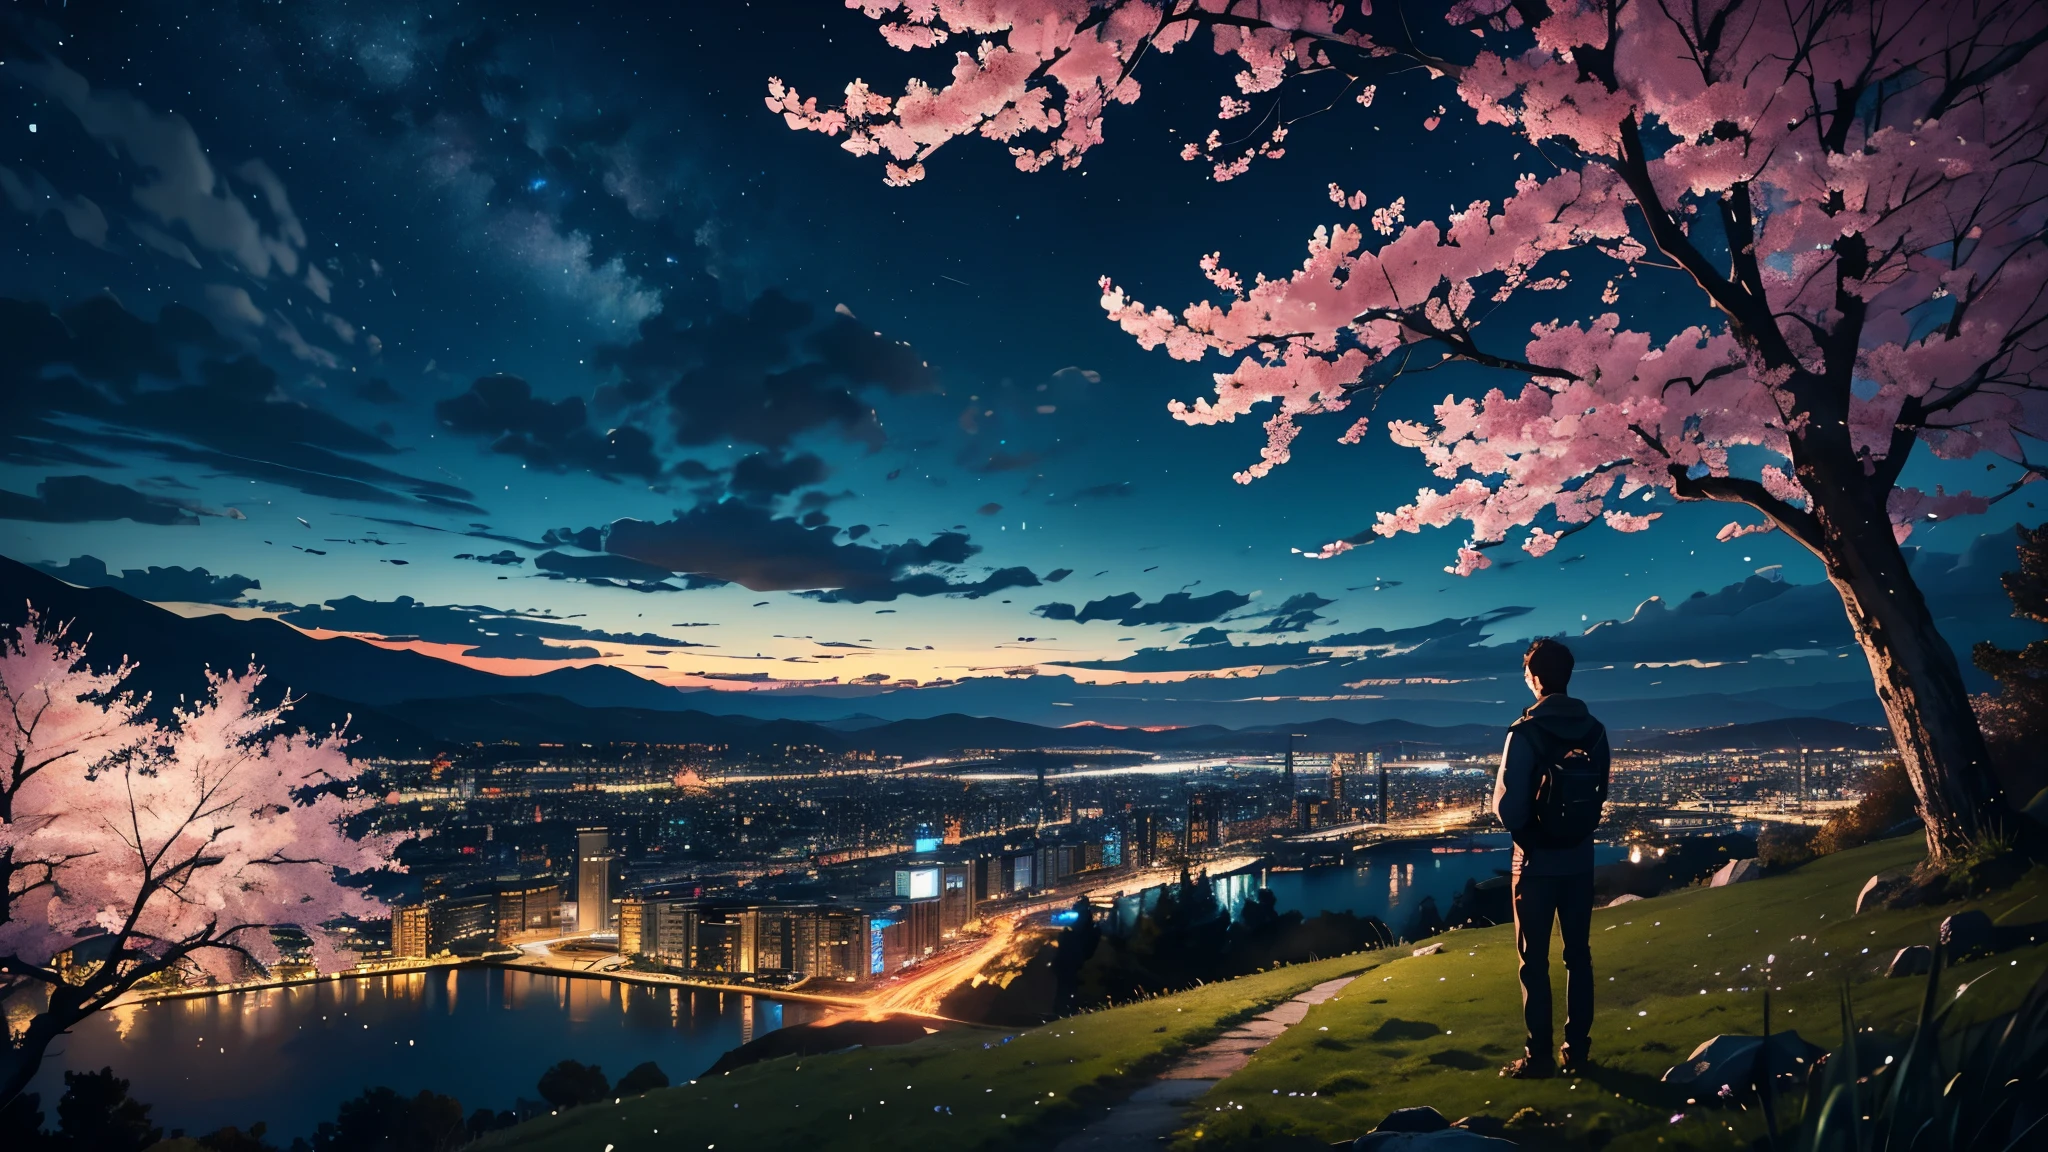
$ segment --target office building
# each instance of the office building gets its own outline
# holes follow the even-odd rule
[[[612,864],[608,829],[600,827],[578,829],[577,872],[577,919],[575,930],[583,932],[604,932],[612,927],[610,888],[610,871]]]

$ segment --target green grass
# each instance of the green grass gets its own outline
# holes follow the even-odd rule
[[[2048,869],[2036,868],[2014,887],[1980,901],[1851,917],[1854,897],[1869,874],[1913,865],[1923,852],[1914,836],[1821,858],[1785,876],[1722,889],[1692,889],[1594,914],[1593,943],[1597,990],[1593,1069],[1584,1080],[1508,1081],[1497,1077],[1497,1066],[1519,1054],[1521,1038],[1511,930],[1506,926],[1448,934],[1442,954],[1392,960],[1311,1013],[1196,1105],[1204,1113],[1177,1137],[1178,1148],[1318,1147],[1362,1134],[1395,1108],[1429,1104],[1451,1118],[1482,1113],[1507,1119],[1524,1107],[1539,1110],[1542,1124],[1516,1127],[1513,1137],[1526,1146],[1665,1150],[1737,1147],[1763,1131],[1756,1110],[1697,1106],[1659,1081],[1665,1070],[1716,1033],[1757,1034],[1761,1025],[1763,967],[1771,956],[1772,1025],[1830,1049],[1840,1041],[1839,988],[1851,981],[1859,1022],[1884,1031],[1909,1027],[1925,989],[1925,979],[1882,979],[1880,969],[1902,945],[1934,942],[1939,919],[1967,907],[1981,907],[2003,925],[2048,919]],[[1944,989],[1970,984],[1957,1009],[1958,1025],[2009,1011],[2048,963],[2048,946],[2035,944],[1945,972]],[[1562,1009],[1562,965],[1553,942],[1552,975]]]
[[[917,1042],[826,1056],[790,1057],[756,1064],[711,1080],[540,1118],[488,1138],[480,1147],[538,1152],[669,1152],[717,1145],[723,1148],[939,1149],[1043,1148],[1052,1134],[1081,1126],[1179,1054],[1248,1016],[1333,977],[1369,968],[1391,953],[1334,958],[1261,973],[1171,996],[1085,1014],[1029,1030],[967,1029],[942,1033]]]
[[[629,1152],[702,1148],[1042,1148],[1101,1113],[1179,1054],[1249,1015],[1336,975],[1365,972],[1344,994],[1317,1008],[1197,1105],[1204,1110],[1176,1140],[1182,1149],[1316,1147],[1364,1133],[1395,1108],[1427,1103],[1451,1118],[1537,1109],[1542,1121],[1512,1133],[1526,1147],[1678,1150],[1733,1147],[1762,1132],[1755,1111],[1690,1105],[1658,1081],[1664,1071],[1713,1034],[1759,1031],[1763,963],[1772,955],[1773,1024],[1831,1049],[1839,1040],[1838,989],[1850,980],[1860,1021],[1882,1030],[1906,1028],[1917,1010],[1923,979],[1883,980],[1876,974],[1899,946],[1931,942],[1942,916],[1980,906],[2005,925],[2048,919],[2048,868],[1983,901],[1850,917],[1855,895],[1869,874],[1917,862],[1918,840],[1902,838],[1822,858],[1787,875],[1725,889],[1694,889],[1595,913],[1593,942],[1598,994],[1593,1074],[1580,1081],[1503,1082],[1496,1067],[1519,1052],[1520,1018],[1511,934],[1506,927],[1451,933],[1440,955],[1413,958],[1403,949],[1304,964],[1023,1030],[963,1029],[905,1045],[763,1062],[716,1079],[538,1119],[486,1139],[484,1147],[553,1152]],[[2048,946],[2031,946],[1952,969],[1943,986],[1971,985],[1958,1007],[1958,1024],[2008,1011],[2048,962]]]

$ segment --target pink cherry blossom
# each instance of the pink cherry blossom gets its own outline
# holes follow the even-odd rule
[[[84,938],[103,937],[111,957],[19,1026],[0,1063],[0,1100],[19,1091],[52,1038],[147,978],[236,979],[241,961],[275,962],[271,926],[294,926],[311,937],[316,965],[329,971],[344,964],[329,924],[344,916],[381,916],[381,903],[336,876],[388,866],[391,844],[385,836],[349,836],[344,823],[363,806],[350,788],[359,771],[346,756],[342,734],[302,735],[280,727],[290,704],[264,705],[254,699],[261,672],[208,672],[206,692],[162,721],[147,718],[148,701],[121,691],[133,664],[95,672],[67,631],[32,613],[22,634],[0,638],[0,696],[9,722],[0,726],[0,874],[6,881],[6,906],[0,912],[0,987],[9,995],[57,978],[57,958]]]
[[[1846,0],[1838,4],[1759,8],[1725,0],[1683,5],[1456,0],[1447,20],[1473,34],[1460,60],[1427,55],[1399,22],[1362,6],[1308,0],[854,0],[889,41],[907,51],[972,38],[942,88],[911,81],[893,101],[854,87],[838,108],[771,82],[768,105],[795,128],[874,142],[898,183],[949,139],[976,134],[1012,145],[1020,167],[1073,166],[1103,141],[1115,106],[1136,101],[1202,33],[1238,70],[1216,105],[1224,120],[1279,111],[1278,96],[1298,76],[1339,72],[1359,87],[1345,107],[1372,109],[1378,80],[1414,73],[1441,81],[1481,127],[1461,143],[1472,151],[1507,144],[1543,171],[1439,219],[1409,220],[1404,196],[1356,226],[1317,227],[1292,272],[1245,279],[1215,253],[1203,270],[1229,295],[1177,310],[1147,305],[1106,277],[1101,301],[1110,319],[1143,345],[1197,363],[1215,355],[1214,394],[1168,406],[1191,425],[1234,421],[1268,407],[1261,459],[1236,474],[1242,483],[1285,463],[1301,420],[1346,408],[1351,393],[1449,362],[1497,373],[1503,382],[1438,406],[1434,423],[1389,421],[1394,442],[1414,448],[1447,485],[1383,514],[1371,528],[1382,537],[1461,524],[1466,534],[1451,572],[1486,568],[1483,550],[1528,529],[1526,549],[1597,521],[1640,532],[1660,516],[1657,500],[1743,503],[1815,554],[1843,593],[1941,856],[1957,850],[2000,803],[1952,652],[1935,628],[1898,547],[1913,523],[1981,510],[2042,473],[2026,445],[2048,436],[2048,5]],[[1621,283],[1640,274],[1695,292],[1697,323],[1670,338],[1611,311],[1561,315],[1602,277],[1580,287],[1562,261],[1606,258],[1599,309],[1621,303]],[[1916,445],[1943,459],[2001,458],[2019,478],[1991,494],[1931,496],[1896,486]],[[1181,154],[1208,164],[1213,179],[1246,178],[1255,159],[1279,161],[1290,122],[1261,137],[1212,130]],[[1558,318],[1520,334],[1489,318],[1495,306],[1554,293]],[[1331,182],[1331,199],[1357,212],[1364,201]],[[1443,104],[1425,127],[1456,131]],[[1358,545],[1335,542],[1310,556],[1329,558]]]

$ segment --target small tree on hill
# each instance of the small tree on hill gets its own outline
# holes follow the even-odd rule
[[[2043,778],[2048,762],[2048,640],[2037,640],[2018,650],[2003,649],[1987,641],[1977,643],[1972,654],[1975,665],[1998,681],[1997,693],[1976,698],[1977,707],[1993,757],[2010,779],[2038,789],[2048,784]],[[2031,529],[2018,528],[2020,569],[2002,574],[2002,583],[2014,606],[2014,616],[2048,625],[2048,524]]]
[[[1948,459],[1994,455],[2036,476],[2024,444],[2048,431],[2048,400],[2038,382],[2048,344],[2048,178],[2047,6],[2011,0],[1854,0],[1786,5],[1744,0],[1460,0],[1447,8],[1459,60],[1423,51],[1400,11],[1377,16],[1324,0],[860,0],[890,44],[907,52],[957,44],[948,77],[886,97],[857,79],[831,107],[770,79],[768,105],[792,127],[834,135],[855,155],[883,154],[888,182],[911,184],[946,142],[974,134],[1006,144],[1021,170],[1076,166],[1104,137],[1108,109],[1141,98],[1140,73],[1201,34],[1243,66],[1218,108],[1222,125],[1182,151],[1224,181],[1301,148],[1281,102],[1287,85],[1317,84],[1304,114],[1373,105],[1377,85],[1405,72],[1446,82],[1480,125],[1447,150],[1477,151],[1490,124],[1528,169],[1512,186],[1437,220],[1408,223],[1405,196],[1375,206],[1337,181],[1357,160],[1333,151],[1329,197],[1351,220],[1315,230],[1300,268],[1278,278],[1239,276],[1213,251],[1200,262],[1223,302],[1149,309],[1104,278],[1102,305],[1128,333],[1178,359],[1237,358],[1215,377],[1215,395],[1169,408],[1187,423],[1230,422],[1270,403],[1262,458],[1236,476],[1247,483],[1286,461],[1304,418],[1369,405],[1401,377],[1453,362],[1501,374],[1504,387],[1438,404],[1433,423],[1393,422],[1392,439],[1419,450],[1446,483],[1316,554],[1326,558],[1373,539],[1463,522],[1468,535],[1450,571],[1471,574],[1512,534],[1535,557],[1592,523],[1639,532],[1660,516],[1654,497],[1747,506],[1762,518],[1721,532],[1783,531],[1820,560],[1863,647],[1939,861],[1968,845],[2003,806],[1954,653],[1938,631],[1899,546],[1915,524],[1985,509],[1996,496],[1903,487],[1897,482],[1917,444]],[[1635,275],[1689,281],[1697,324],[1654,335],[1623,309]],[[1517,335],[1485,326],[1503,304],[1606,279],[1600,298]],[[1172,226],[1158,215],[1133,211],[1104,229]],[[1354,418],[1341,440],[1356,443],[1368,422]]]
[[[363,871],[388,864],[388,839],[349,837],[342,824],[358,805],[343,793],[356,774],[338,734],[312,738],[279,730],[290,701],[268,708],[253,699],[261,673],[209,674],[207,693],[162,724],[146,718],[147,699],[120,691],[134,665],[97,673],[86,664],[84,650],[32,612],[22,635],[0,636],[0,1007],[15,1022],[0,1053],[0,1106],[23,1091],[52,1040],[141,983],[199,973],[233,980],[244,962],[275,962],[271,926],[294,925],[310,936],[317,965],[333,969],[339,959],[325,924],[345,915],[375,914],[375,899],[337,883],[337,870]]]

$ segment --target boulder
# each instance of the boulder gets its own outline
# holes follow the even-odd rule
[[[1710,883],[1710,887],[1722,887],[1758,879],[1761,875],[1760,861],[1754,858],[1733,860],[1722,866],[1714,875]]]
[[[1902,873],[1892,872],[1883,872],[1874,875],[1868,879],[1856,898],[1854,913],[1859,915],[1867,911],[1879,909],[1887,906],[1891,898],[1910,886],[1910,877]]]
[[[1506,1152],[1520,1147],[1514,1142],[1485,1135],[1465,1129],[1453,1127],[1431,1132],[1373,1132],[1357,1139],[1348,1146],[1355,1152]]]
[[[1641,901],[1644,897],[1633,894],[1623,894],[1612,899],[1604,906],[1610,908]]]
[[[1414,949],[1412,954],[1417,957],[1437,954],[1443,950],[1444,944],[1440,941],[1425,946]]]
[[[1803,1080],[1817,1058],[1824,1054],[1824,1050],[1801,1039],[1795,1031],[1771,1034],[1767,1043],[1763,1037],[1723,1034],[1701,1043],[1685,1061],[1664,1073],[1663,1081],[1688,1087],[1699,1097],[1718,1096],[1725,1088],[1737,1097],[1746,1094],[1753,1085],[1758,1058],[1766,1060],[1766,1068],[1771,1076],[1792,1076]]]
[[[1399,1109],[1389,1114],[1375,1127],[1374,1132],[1398,1132],[1419,1133],[1440,1131],[1450,1127],[1449,1121],[1437,1110],[1427,1105]]]
[[[1947,959],[1952,962],[1991,952],[1995,945],[1995,928],[1988,914],[1980,910],[1972,910],[1952,915],[1943,920],[1939,928],[1939,939],[1947,951]]]
[[[1886,972],[1886,976],[1894,978],[1925,975],[1930,972],[1933,962],[1933,949],[1925,945],[1915,945],[1900,949],[1893,958]]]

